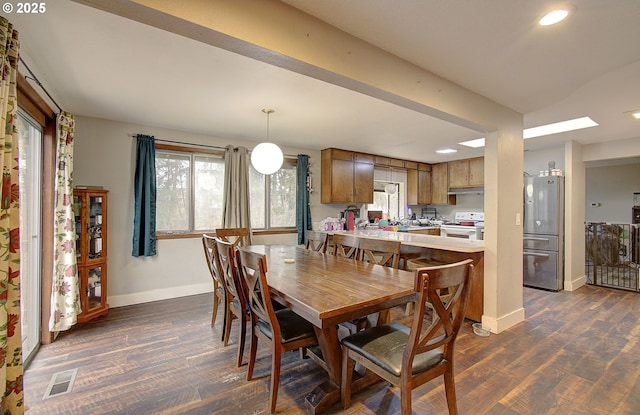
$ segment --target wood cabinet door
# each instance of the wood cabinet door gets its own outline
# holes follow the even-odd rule
[[[331,199],[330,203],[352,203],[354,198],[354,163],[351,161],[334,159],[331,163]]]
[[[425,205],[431,204],[432,200],[431,181],[431,172],[427,171],[417,171],[418,178],[417,183],[418,184],[417,193],[417,198],[418,204]]]
[[[484,157],[478,157],[476,158],[469,159],[469,186],[484,186]]]
[[[432,193],[431,204],[455,204],[455,196],[450,198],[448,195],[449,182],[448,184],[448,163],[441,163],[432,165],[431,178],[431,191]]]
[[[469,183],[469,161],[466,159],[462,160],[459,160],[448,162],[448,169],[449,187],[455,188],[460,187],[467,187]]]
[[[407,180],[406,187],[407,201],[407,205],[411,206],[418,205],[418,170],[407,170]]]
[[[374,164],[368,163],[362,163],[356,162],[354,164],[354,168],[352,184],[353,188],[353,203],[373,203],[373,196],[374,188],[373,190],[374,176]],[[345,187],[350,185],[345,183]]]

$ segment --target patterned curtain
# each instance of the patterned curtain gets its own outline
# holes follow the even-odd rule
[[[0,389],[0,410],[3,415],[24,414],[23,377],[20,302],[20,266],[18,148],[18,138],[16,118],[17,102],[16,78],[19,55],[19,43],[18,34],[4,17],[0,17],[0,68],[1,72],[0,89],[0,149],[1,153],[0,162],[2,177],[0,184],[1,199],[0,204]]]
[[[77,323],[77,316],[81,313],[80,291],[76,257],[76,246],[75,217],[73,207],[73,147],[75,120],[72,114],[62,111],[57,117],[57,154],[55,190],[54,241],[54,272],[52,284],[51,311],[49,326],[50,331],[65,331]]]
[[[145,256],[154,256],[157,254],[156,237],[156,191],[155,140],[153,136],[137,134],[136,157],[136,166],[134,180],[134,214],[133,247],[132,254],[134,257]]]
[[[300,154],[297,158],[297,197],[296,203],[297,215],[296,222],[298,234],[298,244],[305,244],[305,230],[312,230],[312,225],[310,203],[310,193],[309,156]]]
[[[226,147],[224,159],[225,161],[225,172],[223,198],[223,228],[243,227],[251,230],[250,225],[250,204],[248,150],[244,147],[235,148],[230,145]],[[251,232],[249,232],[249,245],[251,242]]]

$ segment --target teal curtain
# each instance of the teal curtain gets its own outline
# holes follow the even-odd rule
[[[310,194],[309,190],[310,186],[309,163],[309,156],[301,154],[297,156],[297,216],[296,220],[298,236],[298,244],[305,244],[305,230],[312,230],[312,225],[310,205]]]
[[[149,136],[137,134],[136,157],[136,164],[134,180],[134,214],[133,247],[132,255],[135,257],[144,256],[152,256],[156,255],[156,180],[155,157],[155,141],[153,136]]]

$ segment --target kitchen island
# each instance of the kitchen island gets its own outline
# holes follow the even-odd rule
[[[484,297],[484,241],[428,235],[408,232],[395,232],[377,229],[360,229],[352,231],[327,231],[331,234],[340,233],[349,234],[364,238],[392,240],[401,242],[401,266],[405,267],[409,259],[425,258],[436,263],[451,263],[472,258],[475,269],[471,290],[471,296],[466,315],[470,319],[478,322],[482,321]]]

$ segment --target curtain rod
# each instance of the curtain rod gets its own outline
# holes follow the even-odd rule
[[[197,146],[222,150],[226,150],[226,147],[217,146],[213,145],[200,144],[196,143],[183,142],[179,141],[162,139],[155,138],[155,141],[163,142],[168,143],[185,145],[190,146]],[[285,157],[296,158],[297,158],[297,155],[284,154]],[[138,134],[127,134],[131,137],[136,138]],[[251,152],[249,149],[249,153]]]
[[[44,86],[35,75],[31,70],[23,59],[21,55],[19,58],[21,63],[22,63],[27,70],[31,76],[25,76],[25,79],[32,79],[45,93],[53,103],[59,110],[60,112],[64,111],[62,109],[55,100],[49,93]]]

